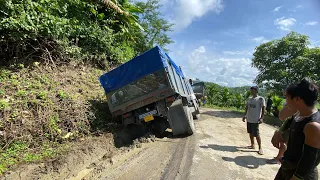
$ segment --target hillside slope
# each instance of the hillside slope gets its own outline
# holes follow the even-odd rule
[[[0,69],[0,147],[0,175],[15,165],[27,162],[33,162],[54,157],[68,148],[68,142],[77,140],[102,132],[110,133],[116,128],[113,119],[110,114],[105,99],[104,92],[100,85],[98,78],[104,72],[96,68],[71,63],[57,68],[50,66],[40,65],[34,62],[32,66],[26,67],[22,64]]]

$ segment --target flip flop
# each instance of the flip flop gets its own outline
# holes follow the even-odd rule
[[[275,159],[270,159],[266,161],[268,164],[281,164],[279,160],[278,162],[278,160],[274,158]]]
[[[250,146],[246,146],[248,147],[245,147],[245,149],[255,149],[255,147]]]
[[[264,153],[262,149],[259,149],[258,153],[259,155],[263,155]]]

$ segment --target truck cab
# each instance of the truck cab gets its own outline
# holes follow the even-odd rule
[[[204,86],[205,86],[204,82],[203,82],[199,80],[194,80],[190,79],[189,81],[192,87],[194,94],[195,95],[198,102],[200,102],[202,98],[203,98],[205,93],[204,90],[205,90]],[[199,104],[200,106],[200,103]]]

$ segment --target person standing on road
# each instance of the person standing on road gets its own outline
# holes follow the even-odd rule
[[[247,132],[249,133],[251,144],[252,145],[247,147],[250,149],[255,149],[254,137],[256,137],[259,148],[259,149],[258,153],[262,156],[263,152],[261,144],[261,139],[259,131],[259,124],[263,123],[263,121],[265,110],[266,103],[264,98],[260,96],[258,96],[258,87],[254,86],[250,88],[250,92],[252,96],[248,100],[247,105],[246,103],[245,116],[243,117],[243,121],[244,123],[246,119],[247,121]]]
[[[269,114],[271,114],[271,110],[273,102],[271,98],[271,95],[269,95],[267,101],[267,107],[266,105],[267,114],[271,115]]]
[[[282,159],[282,164],[274,180],[297,180],[301,179],[308,180],[318,180],[317,166],[320,161],[320,114],[316,107],[318,96],[318,87],[309,80],[305,79],[298,84],[289,85],[286,91],[286,102],[287,100],[286,108],[290,110],[287,114],[294,114],[290,120],[289,126],[288,126],[281,131],[289,130],[289,139],[287,144],[287,148]],[[272,139],[272,144],[279,149],[280,144],[284,141],[281,136],[281,132],[275,132],[275,133]]]

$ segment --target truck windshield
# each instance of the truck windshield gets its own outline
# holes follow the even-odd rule
[[[160,70],[156,72],[155,72],[144,77],[136,81],[118,89],[109,93],[108,92],[108,97],[110,105],[114,107],[118,106],[130,101],[148,94],[154,91],[164,88],[168,87],[168,84],[166,79],[166,75],[164,70]]]
[[[194,92],[195,93],[203,93],[203,87],[204,89],[203,84],[194,84],[193,86],[192,84],[192,88]]]

